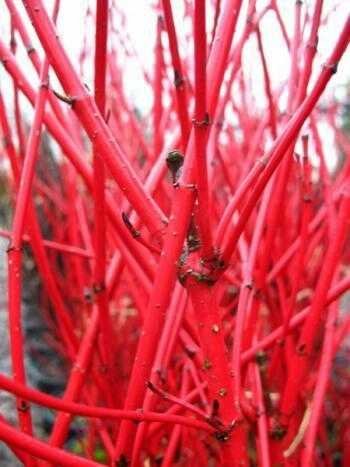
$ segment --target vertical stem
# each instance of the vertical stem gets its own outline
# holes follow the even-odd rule
[[[82,391],[82,388],[86,380],[88,370],[91,364],[92,356],[94,351],[98,328],[99,318],[99,312],[97,307],[95,306],[89,322],[74,363],[71,371],[71,375],[63,397],[64,402],[74,402]],[[51,446],[60,447],[66,439],[70,423],[72,419],[72,415],[68,413],[59,412],[55,421],[49,440]]]
[[[190,133],[190,129],[188,112],[187,91],[187,86],[184,74],[183,73],[183,68],[178,48],[178,44],[174,22],[171,4],[170,0],[162,0],[162,4],[165,23],[169,41],[169,45],[174,73],[174,82],[177,99],[177,107],[178,117],[181,128],[182,151],[185,151]]]
[[[113,349],[112,344],[113,340],[112,328],[110,320],[108,300],[105,281],[106,269],[106,214],[105,191],[105,172],[104,163],[99,154],[96,147],[94,146],[93,166],[94,180],[94,219],[95,259],[93,277],[95,294],[99,311],[99,316],[101,335],[101,342],[103,351],[102,360],[109,374],[111,373],[113,366]],[[105,116],[106,94],[107,43],[108,33],[108,0],[96,0],[95,67],[94,83],[95,91],[95,100],[98,108],[102,116]]]
[[[311,404],[311,413],[308,428],[306,432],[303,451],[301,457],[301,466],[306,467],[311,466],[313,462],[315,454],[315,447],[318,429],[324,405],[327,387],[329,383],[330,372],[334,355],[334,342],[336,326],[336,321],[338,313],[338,305],[335,301],[332,305],[329,310],[325,327],[325,335],[324,342],[321,354],[321,359],[316,382],[315,383],[315,390]]]
[[[17,197],[14,215],[10,247],[8,248],[9,304],[9,318],[10,334],[11,354],[14,376],[14,380],[24,384],[26,380],[24,361],[24,354],[21,318],[21,304],[22,296],[21,292],[22,272],[22,240],[26,215],[32,188],[34,173],[35,162],[37,158],[39,147],[42,122],[48,90],[48,61],[46,60],[43,65],[40,76],[41,84],[36,100],[33,124],[30,132],[23,165]],[[27,434],[32,435],[32,426],[30,409],[24,400],[17,400],[17,407],[20,424],[22,431]],[[27,463],[30,467],[36,465],[35,460],[28,457]]]
[[[207,85],[206,78],[206,63],[207,51],[206,28],[205,22],[206,18],[205,0],[196,0],[194,10],[194,40],[195,74],[195,107],[193,124],[194,124],[195,155],[196,159],[197,171],[196,177],[197,181],[198,209],[198,223],[201,241],[202,255],[204,259],[209,259],[212,255],[212,243],[211,222],[210,201],[208,184],[207,163],[206,151],[207,141],[207,129],[210,117],[207,111],[206,89]]]
[[[156,41],[155,52],[154,78],[153,85],[154,91],[153,114],[153,160],[155,160],[159,157],[163,144],[163,138],[161,130],[161,121],[164,114],[163,109],[163,104],[162,100],[163,94],[163,70],[164,66],[162,42],[163,20],[162,16],[158,16],[157,21]]]
[[[228,439],[222,443],[223,465],[227,466],[248,466],[246,431],[245,423],[242,418],[239,406],[234,402],[233,387],[235,377],[230,368],[227,349],[224,339],[224,334],[216,298],[216,288],[202,284],[195,278],[188,276],[186,283],[194,308],[200,341],[204,356],[203,371],[208,384],[209,397],[212,404],[218,404],[218,415],[228,433]]]

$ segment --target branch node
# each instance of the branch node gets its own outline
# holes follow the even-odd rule
[[[140,232],[136,229],[135,228],[130,221],[128,215],[124,212],[122,212],[122,218],[126,226],[133,238],[137,238],[141,236]]]
[[[31,45],[29,45],[26,50],[28,55],[29,55],[35,52],[35,48]]]
[[[325,63],[327,64],[323,64],[323,68],[327,70],[330,70],[331,73],[334,74],[337,72],[338,66],[338,62],[336,62],[332,64]]]
[[[71,106],[73,106],[75,99],[69,96],[63,95],[53,89],[52,91],[55,96],[60,100],[65,103]]]
[[[104,281],[101,281],[101,282],[93,284],[92,287],[93,292],[96,294],[103,292],[106,288]]]
[[[182,75],[175,69],[174,72],[174,85],[176,88],[180,88],[184,85],[185,81]]]
[[[194,118],[192,120],[193,125],[200,128],[207,127],[211,124],[211,121],[208,113],[206,113],[205,116],[206,117],[202,120],[198,120]]]
[[[23,247],[21,246],[22,247],[17,247],[11,244],[10,244],[6,250],[6,251],[8,254],[12,252],[21,252],[23,251]]]

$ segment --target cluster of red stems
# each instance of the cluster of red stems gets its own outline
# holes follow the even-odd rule
[[[49,13],[42,0],[23,0],[25,10],[18,10],[18,1],[5,0],[11,19],[11,45],[0,40],[0,59],[13,84],[13,107],[0,97],[1,158],[9,160],[8,179],[13,192],[12,231],[0,231],[8,239],[8,316],[13,378],[0,374],[0,388],[16,397],[18,427],[11,426],[3,416],[0,421],[0,437],[25,466],[98,466],[94,452],[98,445],[106,452],[108,465],[289,466],[333,465],[336,456],[350,466],[350,380],[347,368],[331,366],[350,329],[350,316],[340,309],[340,298],[350,287],[348,268],[350,245],[347,239],[350,214],[350,140],[339,124],[340,105],[334,98],[322,107],[318,102],[346,50],[350,37],[350,21],[347,17],[322,68],[314,65],[319,31],[330,24],[322,0],[313,0],[308,7],[296,0],[291,34],[281,11],[283,2],[272,0],[260,8],[258,0],[184,0],[185,18],[193,24],[187,38],[179,37],[174,18],[175,1],[163,0],[157,4],[156,40],[151,71],[143,68],[129,38],[118,3],[98,0],[87,13],[96,25],[91,52],[86,45],[81,55],[81,67],[93,62],[94,89],[88,89],[63,48],[55,30],[59,1]],[[63,397],[54,397],[27,386],[24,359],[24,335],[21,316],[23,245],[29,242],[43,288],[42,310],[58,352],[65,357],[69,370]],[[265,51],[269,38],[261,23],[269,14],[290,58],[289,80],[274,90]],[[151,113],[141,118],[129,101],[120,57],[140,64],[140,79],[153,94]],[[44,128],[55,142],[58,177],[39,178],[36,168]],[[57,411],[49,440],[39,440],[32,431],[31,403]],[[76,415],[85,418],[84,458],[64,450],[70,426]],[[320,124],[327,125],[344,159],[332,173],[328,167]],[[260,62],[253,80],[241,66],[247,43],[254,43]],[[24,46],[39,78],[36,85],[31,84],[16,57],[17,48]],[[24,125],[21,94],[34,106],[29,128]],[[44,238],[38,218],[38,202],[45,215],[51,238]],[[253,89],[259,81],[266,107],[256,104]],[[49,71],[56,74],[63,90],[53,89],[48,80]],[[36,33],[44,55],[33,48],[29,35]],[[179,44],[185,40],[191,46],[186,57]],[[22,16],[26,13],[33,24],[30,32]],[[114,28],[110,17],[119,17],[120,27]],[[237,32],[239,14],[244,24]],[[13,126],[9,116],[14,111]]]

